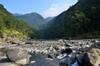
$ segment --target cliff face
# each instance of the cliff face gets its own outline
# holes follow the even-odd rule
[[[51,20],[53,21],[50,25],[45,31],[46,31],[45,33],[46,37],[44,38],[63,38],[76,37],[85,38],[89,38],[100,37],[100,28],[99,30],[100,26],[100,21],[99,23],[100,19],[99,20],[100,16],[100,12],[99,14],[100,10],[100,1],[98,0],[79,0],[75,5],[71,7],[66,11],[62,13],[56,17],[53,19],[55,20]]]

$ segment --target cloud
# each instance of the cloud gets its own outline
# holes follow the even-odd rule
[[[56,4],[51,4],[51,6],[46,10],[44,10],[44,12],[42,14],[45,18],[50,16],[51,17],[59,15],[60,13],[68,9],[68,4],[63,4],[65,3],[60,4],[62,3],[58,4],[54,3]]]

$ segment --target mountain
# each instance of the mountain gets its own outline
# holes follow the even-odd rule
[[[46,22],[50,22],[51,19],[52,21],[53,17],[48,17],[44,20],[46,20]]]
[[[36,30],[32,29],[27,23],[21,20],[19,20],[6,10],[2,4],[0,4],[0,37],[13,37],[20,38],[31,37],[31,35],[34,35],[32,37],[35,37],[36,33]]]
[[[19,15],[15,15],[17,18],[25,21],[31,26],[35,28],[35,29],[39,29],[38,30],[43,28],[43,27],[46,22],[44,18],[40,15],[36,13],[27,13],[29,14]]]
[[[14,13],[16,14],[12,14],[15,16],[20,16],[22,14]]]
[[[78,2],[74,5],[70,7],[67,11],[65,11],[53,19],[51,23],[47,28],[47,29],[44,30],[44,34],[43,38],[53,39],[62,38],[96,38],[100,37],[100,0],[78,0]]]

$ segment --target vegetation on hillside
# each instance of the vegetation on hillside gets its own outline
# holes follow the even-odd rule
[[[2,4],[0,4],[0,37],[15,37],[20,38],[33,37],[34,39],[35,35],[36,37],[37,31],[32,28],[25,22],[21,20],[16,19],[13,15],[6,10]]]
[[[32,27],[38,30],[42,29],[46,23],[46,21],[40,14],[36,13],[27,13],[29,14],[19,15],[15,15],[16,17],[17,18],[25,21]]]
[[[56,17],[52,20],[51,19],[51,23],[50,26],[46,29],[44,30],[44,34],[42,34],[42,38],[50,39],[54,38],[52,39],[59,38],[96,38],[100,37],[100,0],[79,0],[76,4],[72,6],[66,11],[62,13]]]

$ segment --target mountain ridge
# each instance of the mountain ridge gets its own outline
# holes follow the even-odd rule
[[[18,16],[15,15],[17,18],[25,21],[32,27],[33,27],[38,30],[42,28],[42,27],[46,22],[46,20],[39,14],[35,12],[31,12],[33,13],[29,13],[21,15],[16,15]]]
[[[100,1],[98,0],[93,1],[95,0],[79,0],[76,4],[72,6],[66,11],[65,11],[56,17],[51,21],[53,21],[49,27],[45,30],[43,30],[47,32],[44,33],[44,38],[47,38],[45,39],[50,38],[48,39],[57,38],[71,38],[69,37],[73,38],[75,37],[78,38],[88,38],[99,37],[100,35],[100,28],[99,30],[100,26],[99,24],[100,19],[99,21],[100,16],[99,12],[100,10],[100,6],[99,8]]]
[[[30,27],[27,23],[21,20],[19,20],[14,16],[12,16],[14,15],[7,11],[7,10],[1,3],[0,5],[0,37],[13,37],[20,38],[27,37],[31,37],[31,33],[34,37],[35,33],[35,30]]]

